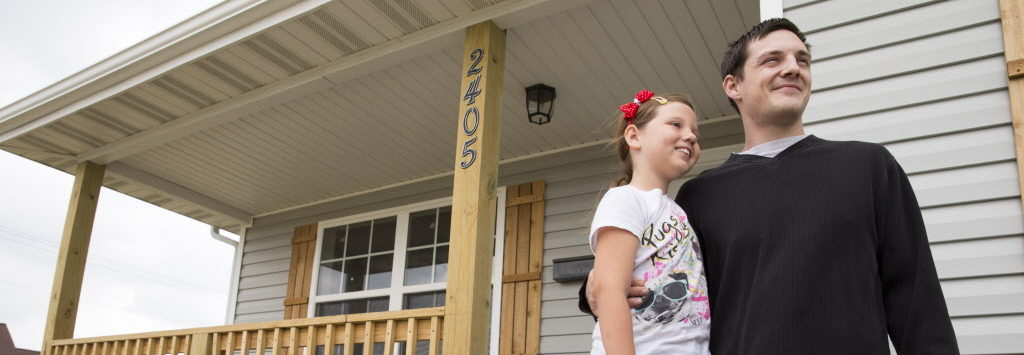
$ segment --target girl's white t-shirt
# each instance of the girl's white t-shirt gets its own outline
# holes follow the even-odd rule
[[[632,233],[640,242],[634,261],[633,278],[644,280],[646,287],[652,291],[645,297],[640,307],[632,309],[633,335],[637,354],[709,354],[708,348],[710,320],[707,286],[699,242],[682,209],[659,189],[644,191],[628,185],[610,188],[599,203],[591,226],[589,239],[592,252],[596,249],[598,232],[607,227],[619,228]],[[596,324],[593,333],[592,354],[605,354],[600,332],[600,325]]]

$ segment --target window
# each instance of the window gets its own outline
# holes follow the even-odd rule
[[[334,227],[325,229],[323,233],[320,275],[316,295],[322,295],[385,288],[389,288],[393,263],[396,217],[388,217],[379,219]]]
[[[317,243],[316,258],[318,267],[313,279],[310,316],[323,316],[435,307],[445,305],[445,295],[452,212],[450,198],[446,198],[407,206],[321,222]],[[500,247],[503,237],[504,208],[498,208],[496,237]],[[501,256],[495,256],[495,279],[500,286]],[[498,206],[504,206],[504,188],[499,190]],[[501,302],[493,302],[497,310]],[[496,294],[500,298],[499,286]]]

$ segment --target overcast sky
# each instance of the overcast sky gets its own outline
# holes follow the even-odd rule
[[[85,337],[224,324],[233,252],[232,247],[211,239],[207,225],[105,188],[100,193],[99,204],[88,256],[75,336]],[[0,5],[0,108],[5,106],[110,56],[216,4],[218,0],[1,0]],[[73,176],[0,150],[0,323],[7,323],[17,347],[36,350],[40,349],[59,242],[73,182]]]

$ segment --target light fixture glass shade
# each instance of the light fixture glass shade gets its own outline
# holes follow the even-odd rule
[[[555,88],[541,84],[537,84],[526,88],[526,104],[529,122],[542,125],[550,122],[553,109],[553,102],[556,96]]]

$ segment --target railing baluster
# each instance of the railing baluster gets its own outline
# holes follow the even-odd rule
[[[417,331],[416,318],[408,318],[408,325],[406,335],[406,355],[415,355],[417,342]]]
[[[288,355],[299,355],[296,350],[297,338],[297,327],[292,326],[289,330],[288,345]]]
[[[354,343],[353,339],[354,325],[351,323],[346,323],[345,325],[344,344],[344,348],[343,355],[354,355]]]
[[[225,347],[226,355],[233,355],[234,348],[235,332],[232,331],[227,333],[226,342]]]
[[[335,324],[331,323],[326,325],[325,329],[324,346],[324,355],[334,355],[334,325]]]
[[[315,355],[315,351],[317,346],[316,341],[316,329],[314,325],[310,325],[307,329],[306,344],[306,355]]]
[[[374,325],[373,321],[366,321],[364,328],[364,342],[363,355],[373,355],[374,338]]]
[[[248,330],[243,330],[241,335],[240,348],[240,355],[248,355],[249,353],[249,334]]]
[[[181,350],[180,354],[187,355],[188,355],[192,352],[190,352],[193,335],[185,335],[187,336],[183,336],[182,340],[183,344],[181,344]],[[204,355],[211,355],[209,354],[201,354]],[[210,338],[206,338],[204,339],[208,339]]]
[[[213,333],[212,338],[212,342],[211,346],[212,350],[212,355],[219,355],[222,348],[221,339],[220,333]],[[192,355],[207,355],[205,354],[189,354]]]
[[[275,328],[274,331],[273,337],[272,350],[271,354],[274,355],[279,355],[280,333],[281,329],[279,328]]]
[[[438,343],[440,328],[440,322],[438,316],[432,316],[431,319],[431,323],[429,343],[430,344],[429,355],[437,355]]]
[[[395,338],[395,321],[392,319],[388,319],[387,322],[384,343],[384,355],[393,355],[393,350]]]
[[[265,351],[265,330],[260,328],[257,332],[256,347],[256,355],[264,355]]]

